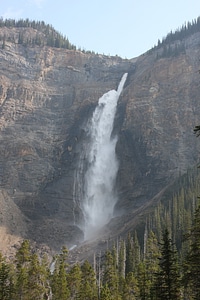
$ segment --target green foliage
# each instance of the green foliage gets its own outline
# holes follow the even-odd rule
[[[70,293],[70,299],[79,299],[80,289],[81,288],[82,274],[81,269],[79,264],[75,264],[71,269],[68,274],[67,277],[68,288]]]
[[[110,251],[107,251],[105,257],[104,271],[103,278],[103,285],[107,285],[111,293],[113,298],[111,299],[118,299],[118,286],[119,282],[118,277],[116,266],[116,254],[114,250],[112,254]]]
[[[30,262],[28,270],[28,292],[27,292],[29,300],[40,300],[45,293],[45,287],[46,279],[44,275],[45,274],[43,271],[39,261],[38,255],[35,253],[33,254],[32,254],[30,258]]]
[[[124,295],[124,300],[134,300],[139,299],[139,284],[137,279],[135,275],[131,272],[129,272],[126,277],[125,287],[123,297]]]
[[[148,231],[153,231],[156,235],[158,241],[161,241],[162,235],[162,231],[167,227],[172,235],[172,240],[175,244],[178,251],[183,257],[186,252],[188,247],[188,243],[183,243],[185,233],[186,233],[191,226],[193,215],[195,211],[197,203],[197,199],[199,194],[200,184],[200,175],[198,172],[197,168],[190,169],[186,174],[179,177],[169,189],[167,189],[162,198],[162,199],[154,209],[154,213],[150,213],[148,217],[147,226]]]
[[[126,275],[130,272],[136,273],[137,272],[137,268],[136,268],[140,260],[140,246],[138,240],[136,230],[133,237],[129,232],[127,239],[126,246],[126,262],[125,273]]]
[[[61,251],[54,259],[55,267],[51,275],[49,268],[50,263],[46,257],[41,258],[38,254],[31,249],[30,244],[26,239],[16,253],[14,264],[8,264],[2,256],[0,256],[0,299],[5,300],[9,299],[32,300],[48,299],[57,300],[105,300],[152,300],[167,299],[179,300],[184,294],[186,299],[194,300],[199,299],[200,291],[199,285],[200,275],[200,207],[194,213],[193,224],[187,237],[189,248],[186,256],[178,262],[178,256],[168,230],[163,230],[165,231],[161,234],[163,242],[159,243],[157,237],[153,231],[146,232],[145,247],[140,248],[135,231],[133,236],[129,233],[126,241],[121,240],[117,247],[113,246],[111,251],[107,250],[103,261],[103,265],[99,266],[100,272],[96,275],[92,266],[87,260],[81,265],[78,263],[70,267],[67,262],[68,258],[68,251],[64,246]],[[145,249],[143,256],[140,249]],[[97,276],[101,276],[101,280],[97,280]]]
[[[110,290],[107,284],[106,284],[102,287],[101,291],[100,298],[102,300],[113,300],[113,298]]]
[[[28,272],[31,254],[30,249],[30,244],[28,240],[24,240],[21,245],[21,246],[18,250],[15,257],[16,269],[16,298],[17,300],[26,299],[28,300],[28,293],[29,289],[28,284]]]
[[[82,274],[81,277],[81,284],[80,295],[80,299],[91,300],[97,300],[98,298],[98,291],[96,282],[96,278],[95,273],[90,263],[86,260],[81,267]]]
[[[0,299],[3,300],[10,300],[12,297],[14,293],[13,283],[13,279],[11,269],[11,267],[0,254]]]
[[[190,231],[187,237],[187,238],[190,242],[190,247],[187,254],[185,261],[185,266],[184,264],[185,269],[184,282],[187,292],[188,293],[194,297],[191,299],[200,299],[200,284],[199,286],[200,278],[200,206],[199,206],[196,211],[194,216],[194,220]]]
[[[168,33],[167,36],[162,39],[162,41],[158,40],[158,41],[157,45],[150,50],[149,49],[149,53],[152,53],[153,50],[158,50],[156,51],[157,55],[157,59],[169,57],[174,57],[181,54],[185,53],[185,46],[184,39],[188,37],[192,34],[197,33],[200,31],[200,17],[199,17],[193,21],[186,24],[185,24],[180,28],[179,28],[173,32]]]
[[[52,285],[53,300],[64,300],[68,297],[70,292],[69,291],[67,283],[67,274],[66,270],[67,266],[67,262],[66,262],[68,254],[68,249],[67,251],[66,247],[63,247],[61,253],[56,257],[55,268],[52,277],[51,285]]]
[[[162,200],[155,209],[152,215],[146,216],[146,224],[144,230],[140,229],[139,233],[144,237],[138,240],[138,232],[134,230],[128,234],[125,240],[118,239],[111,249],[99,255],[98,263],[94,262],[94,267],[87,260],[81,265],[77,263],[71,266],[68,265],[68,251],[66,247],[62,248],[60,253],[54,257],[54,269],[51,274],[49,268],[50,263],[47,256],[41,257],[33,250],[28,240],[24,240],[16,253],[13,263],[8,263],[0,254],[0,299],[31,300],[49,299],[54,300],[134,300],[157,300],[161,299],[186,300],[193,300],[200,299],[200,212],[200,207],[196,208],[196,198],[199,192],[199,177],[192,171],[180,177],[179,182],[174,182],[173,193],[168,189],[164,195]]]
[[[151,284],[148,278],[148,274],[145,263],[144,261],[141,261],[138,266],[138,276],[137,274],[139,290],[140,298],[142,300],[148,299],[148,297],[150,293],[150,286]]]
[[[5,19],[5,21],[2,17],[0,20],[0,27],[6,27],[10,28],[15,27],[13,28],[18,28],[19,30],[18,40],[16,42],[14,35],[8,37],[4,34],[3,36],[0,36],[0,40],[4,41],[3,42],[2,47],[4,50],[5,46],[5,42],[7,41],[14,42],[19,44],[32,46],[36,45],[39,46],[43,46],[47,45],[51,47],[62,48],[68,49],[71,50],[76,50],[76,46],[70,43],[68,39],[60,33],[55,30],[51,25],[47,24],[46,24],[42,21],[31,21],[28,19],[25,20],[21,19],[17,21],[13,19]],[[37,32],[35,36],[35,37],[26,38],[26,33],[23,29],[25,28],[32,28],[38,31]]]
[[[163,43],[167,43],[172,42],[178,40],[182,40],[192,34],[196,33],[200,31],[200,17],[199,17],[191,22],[187,22],[189,23],[183,25],[180,29],[175,30],[175,32],[172,32],[172,31],[164,38],[163,39],[161,44]]]
[[[176,256],[176,252],[173,248],[172,240],[170,238],[168,229],[165,229],[162,236],[163,241],[164,242],[160,244],[161,252],[161,257],[159,257],[159,270],[157,274],[156,275],[156,282],[155,286],[156,296],[158,300],[167,299],[165,300],[170,300],[172,299],[177,300],[181,299],[180,282],[180,278],[179,269]]]

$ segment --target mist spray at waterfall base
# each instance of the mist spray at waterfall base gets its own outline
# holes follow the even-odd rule
[[[79,170],[76,176],[76,181],[78,181],[75,186],[79,191],[80,204],[84,217],[84,226],[83,230],[85,235],[85,239],[88,239],[94,236],[100,228],[104,226],[113,217],[113,210],[117,200],[114,189],[116,177],[118,170],[118,161],[115,153],[115,149],[117,141],[117,137],[112,137],[112,134],[118,99],[122,91],[128,74],[125,73],[120,82],[117,90],[112,90],[103,95],[99,100],[98,105],[93,114],[86,127],[88,142],[82,154],[82,159],[80,159]],[[87,167],[84,173],[83,163],[86,163]]]

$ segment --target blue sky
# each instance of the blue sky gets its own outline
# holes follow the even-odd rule
[[[83,49],[89,50],[108,55],[118,55],[124,58],[133,58],[147,51],[157,43],[158,39],[162,40],[171,30],[173,31],[180,27],[186,22],[196,19],[200,14],[200,4],[199,0],[128,0],[32,0],[0,0],[0,16],[4,18],[15,18],[13,19],[27,18],[38,21],[42,20],[51,25],[62,34],[69,38],[70,42]]]

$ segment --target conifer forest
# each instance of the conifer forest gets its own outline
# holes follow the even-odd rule
[[[31,245],[30,241],[24,240],[18,248],[15,257],[9,261],[0,254],[0,300],[35,300],[43,299],[62,300],[81,299],[93,300],[97,299],[106,300],[177,300],[200,300],[200,207],[198,203],[199,177],[196,170],[191,170],[175,183],[173,196],[168,191],[162,201],[145,217],[144,226],[136,228],[123,239],[119,237],[115,243],[109,247],[105,253],[94,253],[94,262],[86,260],[82,263],[69,263],[69,250],[64,246],[58,254],[51,261],[46,254],[41,256]]]

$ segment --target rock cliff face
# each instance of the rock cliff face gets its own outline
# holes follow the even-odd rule
[[[200,79],[198,71],[199,67],[199,57],[200,53],[198,47],[200,35],[196,34],[185,41],[186,47],[186,53],[175,57],[155,60],[156,55],[156,51],[151,54],[139,57],[136,63],[136,69],[135,73],[130,75],[129,80],[129,84],[125,90],[121,105],[125,107],[123,121],[119,135],[120,137],[117,150],[120,158],[120,169],[118,177],[118,183],[123,200],[118,202],[118,206],[123,208],[139,206],[148,199],[155,195],[155,191],[158,191],[177,176],[184,173],[188,167],[194,165],[199,152],[196,147],[196,141],[192,133],[194,126],[199,123],[199,97]]]
[[[87,54],[78,51],[36,46],[32,47],[6,42],[4,49],[0,49],[0,199],[1,208],[0,223],[1,233],[6,232],[9,239],[4,248],[22,238],[28,238],[56,249],[65,244],[70,246],[83,238],[83,233],[74,223],[74,218],[81,218],[81,210],[74,206],[73,195],[74,174],[84,135],[84,124],[92,113],[100,97],[106,92],[117,87],[123,73],[128,72],[128,78],[119,101],[114,130],[118,135],[117,154],[120,165],[117,180],[118,202],[115,209],[115,215],[123,215],[123,223],[127,212],[133,212],[146,204],[178,176],[197,162],[197,142],[192,133],[193,127],[199,123],[200,104],[199,100],[200,78],[198,73],[200,52],[200,34],[195,34],[183,41],[187,52],[171,58],[158,58],[158,49],[131,60],[124,60],[118,57],[109,57],[101,55]],[[11,29],[6,28],[8,34]]]

